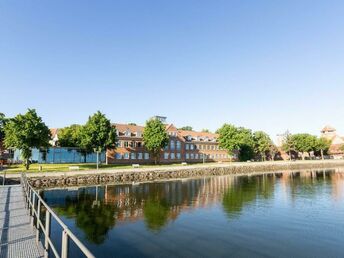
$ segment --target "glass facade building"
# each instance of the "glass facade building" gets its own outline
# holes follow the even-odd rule
[[[97,153],[91,153],[85,154],[80,151],[80,149],[74,148],[61,148],[55,147],[53,148],[49,148],[43,151],[42,150],[34,149],[32,151],[32,156],[31,160],[35,163],[59,164],[68,163],[96,163],[97,159]],[[20,150],[16,150],[14,153],[13,161],[17,162],[22,161],[21,154]],[[99,153],[99,162],[105,162],[105,152]]]

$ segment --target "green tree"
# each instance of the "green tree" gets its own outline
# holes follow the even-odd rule
[[[224,124],[221,128],[216,131],[219,135],[218,141],[220,146],[228,151],[232,155],[237,151],[239,154],[239,160],[244,161],[248,160],[252,158],[254,153],[254,139],[251,130],[247,129],[243,127],[236,127],[230,124]]]
[[[157,119],[151,119],[146,122],[146,123],[143,134],[143,139],[146,149],[151,152],[152,156],[154,157],[155,163],[156,164],[159,162],[160,158],[161,150],[168,145],[169,138],[164,125],[162,122]]]
[[[58,145],[61,147],[79,147],[81,146],[82,134],[82,126],[80,125],[75,124],[61,129],[60,129],[58,133]]]
[[[324,154],[327,154],[329,149],[331,145],[331,141],[323,137],[319,137],[321,138],[317,138],[314,151],[319,153],[320,151],[321,158],[324,159]]]
[[[302,159],[304,160],[305,158],[304,153],[308,153],[314,150],[315,150],[316,143],[317,141],[317,137],[306,133],[301,133],[303,134],[294,134],[292,137],[294,144],[296,152],[297,151],[302,153]]]
[[[258,132],[254,132],[253,136],[255,145],[255,152],[260,156],[262,161],[266,161],[266,157],[271,148],[271,145],[273,145],[272,141],[269,136],[269,135],[262,131],[256,131]]]
[[[5,117],[6,116],[2,113],[0,113],[0,156],[3,150],[3,143],[5,135],[5,131],[4,130],[5,124],[7,120]]]
[[[180,128],[178,128],[178,130],[182,130],[193,131],[193,127],[189,126],[184,126]]]
[[[209,129],[202,129],[202,132],[209,133],[211,133]]]
[[[93,151],[97,152],[97,170],[98,168],[98,156],[101,151],[105,151],[109,148],[115,148],[117,140],[116,129],[111,123],[109,119],[105,118],[107,117],[98,110],[94,115],[90,116],[86,124],[82,128],[81,133],[81,137],[80,146],[84,149],[89,153]]]
[[[28,109],[27,113],[23,115],[19,114],[5,124],[5,138],[4,143],[7,148],[16,148],[21,150],[22,157],[25,161],[25,166],[28,171],[30,163],[29,159],[31,158],[33,148],[40,148],[49,146],[49,142],[51,138],[51,134],[49,129],[38,115],[34,109]]]
[[[283,150],[288,153],[290,161],[292,158],[292,152],[295,151],[295,143],[293,138],[291,134],[287,131],[284,135],[283,143],[282,147],[282,151]]]

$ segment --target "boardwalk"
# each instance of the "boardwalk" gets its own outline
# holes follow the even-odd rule
[[[30,223],[30,219],[24,205],[24,201],[22,189],[20,185],[15,185],[11,186],[6,186],[0,187],[0,237],[1,241],[0,258],[12,257],[19,258],[43,257],[43,248],[41,245],[37,245],[35,239],[35,232]]]

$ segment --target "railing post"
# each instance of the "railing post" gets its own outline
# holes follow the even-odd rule
[[[48,258],[49,254],[49,243],[48,239],[50,238],[50,222],[51,216],[49,211],[47,210],[46,211],[45,231],[45,239],[44,246],[45,250],[44,255],[45,258]]]
[[[31,209],[31,225],[33,228],[34,224],[35,208],[35,202],[36,196],[33,192],[33,195]]]
[[[63,230],[62,237],[62,247],[61,258],[67,258],[68,256],[68,235],[66,231],[67,230]]]
[[[41,201],[42,200],[38,199],[37,210],[36,226],[36,240],[37,244],[39,241],[39,237],[40,221],[40,215],[41,205]]]
[[[29,213],[31,216],[30,209],[30,203],[32,199],[32,193],[31,189],[29,189],[29,193],[28,206]]]

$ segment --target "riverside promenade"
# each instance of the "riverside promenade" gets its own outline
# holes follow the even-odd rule
[[[44,253],[44,249],[40,242],[36,244],[36,232],[30,222],[30,217],[26,208],[21,185],[12,185],[8,186],[0,186],[0,237],[1,241],[0,258],[30,258],[43,257]]]
[[[177,179],[218,175],[245,174],[265,172],[280,172],[293,170],[314,169],[320,169],[344,167],[344,160],[318,160],[316,161],[285,161],[263,162],[249,162],[215,163],[184,165],[178,165],[135,168],[117,169],[102,169],[98,170],[59,172],[27,173],[27,176],[31,184],[36,187],[54,187],[114,183],[121,183],[140,182],[162,180]],[[8,174],[8,178],[15,178],[19,176],[15,174]]]

